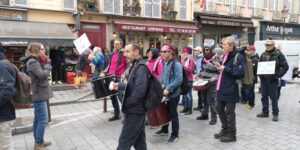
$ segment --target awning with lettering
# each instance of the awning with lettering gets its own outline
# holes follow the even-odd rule
[[[67,24],[48,23],[36,22],[32,22],[10,21],[6,21],[0,20],[0,42],[5,46],[26,46],[31,42],[40,42],[48,46],[73,46],[73,41],[75,38],[74,34],[72,33],[67,25]]]
[[[253,23],[249,17],[249,19],[247,18],[227,18],[223,17],[209,16],[200,15],[201,19],[201,24],[217,25],[230,26],[247,27],[253,27]]]
[[[133,31],[150,32],[169,33],[188,34],[195,34],[199,32],[199,30],[197,26],[193,23],[179,23],[176,21],[173,22],[159,21],[145,20],[141,21],[133,20],[129,20],[115,19],[114,22],[116,24],[117,30],[126,31]]]

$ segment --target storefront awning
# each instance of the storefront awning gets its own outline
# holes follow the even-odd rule
[[[199,31],[198,27],[194,24],[190,23],[191,24],[185,23],[179,23],[176,21],[172,22],[160,21],[144,20],[142,21],[134,20],[129,20],[115,19],[114,22],[116,24],[117,30],[130,31],[152,32],[167,33],[189,34],[195,34],[199,32]]]
[[[47,23],[35,22],[31,22],[9,21],[0,21],[0,42],[5,46],[26,46],[31,42],[40,42],[48,46],[73,46],[73,41],[75,38],[73,34],[70,30],[68,26],[65,24]]]

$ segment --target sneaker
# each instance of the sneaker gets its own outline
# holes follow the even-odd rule
[[[209,125],[215,125],[217,123],[217,119],[211,119],[209,123]]]
[[[184,109],[179,112],[181,113],[185,113],[189,110],[185,108]]]
[[[197,108],[193,108],[193,110],[198,111],[199,111],[203,108],[195,107]]]
[[[178,137],[173,136],[169,136],[171,137],[165,142],[170,144],[176,142],[178,139]]]
[[[245,107],[243,108],[248,109],[252,109],[253,107],[248,104],[247,104],[243,106]]]
[[[246,104],[247,102],[241,100],[241,104]]]
[[[62,82],[60,81],[56,82],[59,84],[62,84]]]
[[[279,120],[278,117],[279,116],[273,116],[272,121],[277,122]]]
[[[198,117],[197,116],[196,120],[208,120],[208,118],[209,120],[208,115],[202,115]]]
[[[107,121],[114,121],[122,119],[119,117],[114,116],[108,119],[110,120]]]
[[[185,115],[191,115],[192,113],[192,109],[188,109],[186,113],[185,111]]]
[[[167,136],[168,134],[168,132],[164,132],[161,130],[158,131],[153,134],[159,136]]]
[[[263,112],[259,114],[256,116],[260,118],[265,118],[269,117],[269,114]]]

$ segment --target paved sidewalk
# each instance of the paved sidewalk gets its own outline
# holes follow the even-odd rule
[[[244,109],[241,104],[237,104],[236,112],[237,118],[237,137],[238,141],[233,143],[222,143],[213,138],[213,133],[217,132],[220,128],[220,122],[213,126],[207,124],[210,121],[199,121],[195,119],[201,113],[193,111],[193,114],[188,116],[180,114],[180,138],[175,144],[165,144],[166,137],[157,137],[152,134],[158,129],[152,129],[146,128],[147,142],[149,150],[223,150],[283,150],[287,149],[294,150],[300,150],[300,106],[299,102],[300,96],[300,86],[292,85],[282,89],[282,96],[279,102],[280,114],[279,122],[275,122],[271,121],[271,117],[266,119],[256,118],[256,114],[261,112],[261,108],[260,95],[257,94],[256,101],[256,107],[251,110]],[[63,105],[51,106],[53,121],[46,130],[46,138],[52,141],[54,144],[47,149],[54,150],[112,150],[116,149],[122,126],[121,121],[109,122],[106,120],[112,115],[111,112],[106,113],[102,113],[103,101],[93,101],[95,102],[78,103]],[[17,150],[33,149],[33,137],[32,133],[13,136],[14,147]],[[18,116],[33,116],[32,108],[22,112],[18,111]],[[197,103],[196,98],[196,93],[194,93],[194,105]],[[108,105],[110,111],[112,110],[110,101]],[[182,110],[181,106],[177,109]]]

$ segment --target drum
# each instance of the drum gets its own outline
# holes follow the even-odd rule
[[[208,81],[200,79],[196,81],[193,83],[193,89],[197,91],[199,91],[207,89],[208,85]]]
[[[168,124],[170,121],[170,117],[168,112],[166,103],[164,102],[162,103],[161,103],[159,107],[156,109],[148,112],[147,115],[148,122],[149,126],[155,128]]]
[[[117,82],[115,81],[117,81],[117,77],[112,75],[108,76],[107,76],[100,78],[94,79],[91,84],[92,86],[93,92],[96,99],[105,97],[113,95],[115,95],[119,92],[118,91],[114,90],[113,91],[109,90],[109,85],[111,81]]]

